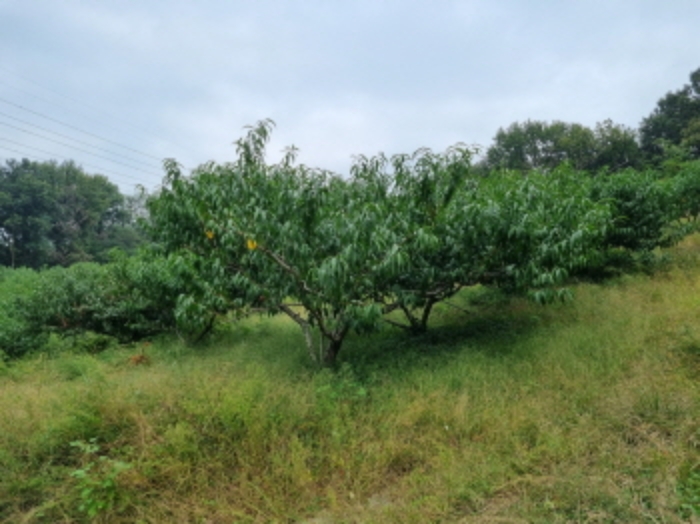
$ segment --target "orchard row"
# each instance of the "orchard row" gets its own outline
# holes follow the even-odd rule
[[[599,274],[620,257],[651,256],[655,248],[670,245],[692,230],[700,201],[700,168],[691,162],[672,173],[628,171],[611,175],[580,174],[565,165],[547,172],[473,174],[473,150],[460,144],[440,154],[424,149],[410,155],[357,157],[348,178],[296,164],[294,148],[277,164],[266,164],[265,149],[273,124],[263,120],[237,142],[237,159],[230,164],[207,164],[185,177],[174,162],[167,162],[164,189],[149,202],[151,235],[179,267],[179,275],[191,275],[190,291],[179,298],[176,317],[182,324],[205,329],[216,315],[257,309],[286,314],[302,328],[312,358],[332,364],[348,332],[368,332],[386,320],[415,332],[426,330],[433,307],[469,285],[497,286],[513,293],[527,293],[541,303],[567,296],[566,284],[576,277]]]
[[[459,144],[440,154],[424,149],[411,155],[358,157],[348,178],[296,164],[294,148],[277,164],[266,163],[265,150],[273,123],[264,120],[237,142],[237,160],[227,164],[205,164],[186,177],[174,161],[167,161],[163,190],[149,199],[146,224],[152,242],[135,256],[117,255],[108,264],[82,263],[39,271],[3,269],[0,274],[0,351],[13,358],[34,350],[60,350],[66,335],[83,334],[81,340],[96,352],[111,340],[129,342],[173,330],[192,341],[207,336],[220,318],[230,319],[256,312],[287,315],[302,328],[310,356],[318,362],[334,362],[349,332],[367,333],[388,322],[412,332],[426,331],[433,308],[469,285],[491,286],[544,303],[569,297],[567,286],[577,279],[597,279],[654,258],[657,248],[671,245],[695,229],[696,216],[700,213],[700,162],[668,163],[664,168],[647,171],[630,170],[593,176],[564,165],[545,171],[516,172],[494,171],[485,176],[473,168],[474,150]]]

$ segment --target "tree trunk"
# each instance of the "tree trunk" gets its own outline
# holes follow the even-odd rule
[[[334,365],[337,359],[337,356],[341,349],[344,337],[336,340],[336,338],[329,339],[324,351],[323,360],[323,364],[329,367]]]
[[[400,306],[405,316],[410,325],[405,327],[414,335],[425,333],[427,330],[427,324],[433,307],[435,303],[434,301],[428,301],[426,305],[423,308],[419,319],[411,310],[404,306]]]
[[[212,330],[216,319],[216,315],[212,315],[204,329],[195,338],[193,343],[197,344],[203,340]]]
[[[436,302],[431,300],[425,305],[422,314],[419,327],[419,333],[423,333],[427,331],[428,326],[428,322],[432,309]]]
[[[313,361],[318,361],[314,350],[314,346],[310,323],[297,313],[289,306],[285,304],[281,304],[280,309],[291,318],[294,322],[298,324],[302,330],[309,354]]]

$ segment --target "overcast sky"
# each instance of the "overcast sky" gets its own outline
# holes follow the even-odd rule
[[[243,134],[243,126],[268,117],[278,123],[270,147],[270,160],[275,160],[284,146],[297,145],[302,163],[347,174],[354,154],[407,153],[425,145],[440,151],[457,142],[489,146],[498,128],[529,119],[575,121],[590,126],[607,119],[636,128],[663,95],[688,83],[690,72],[700,67],[700,0],[353,0],[160,1],[156,0],[0,0],[0,158],[74,159],[90,173],[102,172],[129,194],[137,182],[152,190],[162,180],[161,159],[172,156],[188,168],[209,160],[224,161],[234,159],[233,141]]]

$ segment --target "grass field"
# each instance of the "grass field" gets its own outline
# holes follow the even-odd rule
[[[336,371],[313,369],[296,326],[282,318],[249,318],[222,331],[206,346],[188,349],[176,340],[159,340],[147,347],[111,349],[96,355],[67,353],[55,358],[32,357],[0,368],[0,523],[114,522],[119,523],[420,523],[697,522],[700,510],[700,237],[691,237],[673,251],[673,264],[651,276],[622,277],[602,285],[577,285],[574,302],[544,307],[520,300],[507,301],[482,289],[467,290],[454,301],[461,309],[441,306],[428,334],[413,339],[391,327],[370,337],[351,337]],[[129,359],[144,350],[150,363],[136,365]]]

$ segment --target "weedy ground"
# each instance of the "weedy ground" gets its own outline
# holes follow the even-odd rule
[[[543,307],[521,300],[508,300],[481,289],[467,290],[453,302],[461,308],[441,307],[428,334],[414,339],[390,327],[370,337],[350,339],[337,370],[317,370],[310,365],[297,327],[282,318],[251,318],[225,328],[205,347],[188,348],[173,340],[155,341],[143,351],[149,359],[137,365],[131,357],[142,353],[142,347],[110,349],[96,355],[67,353],[51,358],[38,356],[0,367],[0,523],[102,522],[107,523],[422,523],[697,522],[700,514],[700,238],[694,236],[671,252],[672,262],[654,274],[621,277],[603,284],[579,284],[572,303]]]

